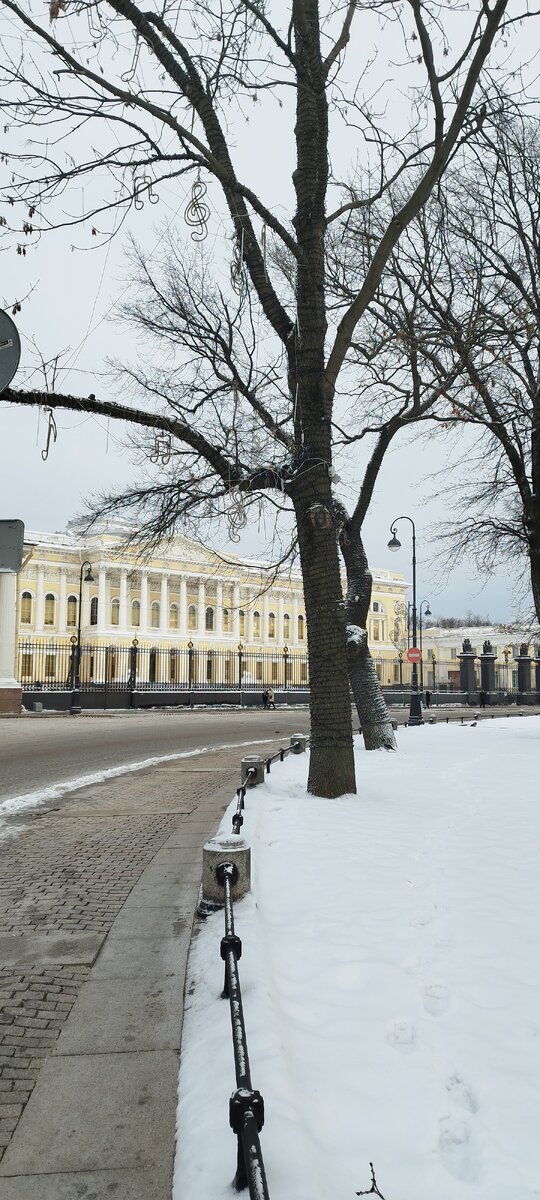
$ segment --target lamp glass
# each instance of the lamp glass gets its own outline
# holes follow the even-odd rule
[[[388,543],[388,549],[394,552],[398,551],[402,547],[400,542],[395,535],[394,535]]]
[[[84,577],[84,582],[86,582],[90,583],[94,582],[94,578],[91,572],[91,568],[88,568],[86,573]]]

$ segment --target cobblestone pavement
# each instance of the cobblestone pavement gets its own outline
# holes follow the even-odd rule
[[[43,1065],[49,1056],[83,984],[88,980],[93,959],[129,894],[164,842],[202,802],[209,824],[208,835],[212,833],[224,805],[214,812],[208,800],[229,783],[231,798],[239,781],[240,749],[198,758],[196,768],[184,761],[125,776],[73,792],[38,809],[8,818],[7,836],[0,844],[0,940],[7,964],[0,969],[0,1160],[5,1153]],[[95,935],[94,949],[79,962],[61,962],[66,948],[81,945],[80,935]]]

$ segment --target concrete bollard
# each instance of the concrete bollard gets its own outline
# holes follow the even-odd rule
[[[265,761],[260,755],[250,755],[245,757],[241,761],[241,782],[249,786],[254,786],[264,782],[265,765]],[[248,776],[248,772],[251,768],[255,768],[256,774]]]
[[[301,733],[290,735],[290,743],[291,753],[298,754],[305,752],[307,741],[307,736]]]
[[[250,848],[244,838],[236,836],[216,836],[203,846],[203,867],[202,882],[199,895],[198,911],[202,916],[224,906],[224,889],[218,882],[216,874],[217,867],[223,862],[232,862],[236,868],[237,874],[232,890],[233,900],[237,900],[250,890],[250,867],[251,857]]]

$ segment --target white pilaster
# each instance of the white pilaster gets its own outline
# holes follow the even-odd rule
[[[199,579],[198,596],[198,631],[200,635],[205,635],[205,614],[206,604],[205,581],[202,577]]]
[[[36,602],[35,627],[35,632],[42,632],[44,628],[44,566],[38,566],[37,571]]]
[[[164,634],[168,633],[169,623],[169,578],[167,574],[163,574],[161,578],[160,591],[160,623],[159,625],[160,633]]]
[[[216,636],[221,639],[223,635],[223,584],[218,581],[216,588]]]
[[[96,632],[100,634],[105,632],[106,627],[109,623],[109,614],[107,610],[107,570],[104,565],[100,565],[98,579],[98,602],[97,625]]]
[[[140,635],[147,634],[148,630],[148,571],[141,571],[140,588]]]
[[[240,591],[239,585],[235,584],[233,590],[233,634],[237,644],[240,636],[239,629]]]
[[[244,610],[246,613],[246,634],[248,643],[252,643],[254,639],[253,617],[254,607],[253,593],[249,593],[246,598],[246,602],[244,606]]]
[[[67,568],[60,568],[59,598],[58,621],[58,630],[59,634],[65,634],[67,631]]]
[[[292,604],[292,635],[291,642],[294,646],[298,645],[298,624],[299,602],[298,597],[294,594]]]
[[[120,572],[119,614],[119,632],[127,632],[127,577],[128,573],[127,568],[123,568]]]
[[[269,639],[268,636],[268,619],[270,608],[269,596],[267,590],[263,597],[263,609],[262,632],[262,639],[263,645],[267,644]]]
[[[186,577],[182,576],[180,580],[180,598],[179,602],[180,606],[179,619],[179,634],[186,637],[187,631],[187,584]]]
[[[15,672],[17,613],[17,574],[14,572],[0,573],[0,711],[10,711],[8,707],[3,706],[3,698],[1,694],[3,689],[11,690],[20,688],[15,677]]]
[[[278,600],[277,626],[276,631],[276,642],[282,645],[285,641],[283,625],[283,619],[285,610],[283,593],[279,593]]]

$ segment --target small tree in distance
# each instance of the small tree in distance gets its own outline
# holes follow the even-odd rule
[[[202,237],[208,217],[200,184],[212,181],[212,197],[219,192],[234,241],[233,292],[212,282],[199,262],[198,275],[179,254],[175,266],[178,314],[183,324],[180,357],[158,387],[139,379],[152,399],[143,406],[57,394],[47,396],[50,406],[101,414],[164,434],[178,449],[175,480],[164,480],[158,506],[168,529],[187,511],[194,517],[211,502],[218,514],[252,496],[286,497],[294,512],[307,616],[312,722],[309,791],[330,797],[355,790],[345,625],[332,490],[334,410],[341,379],[351,361],[355,331],[374,296],[402,232],[420,212],[459,146],[474,136],[485,117],[486,102],[475,108],[474,93],[498,32],[506,32],[524,13],[509,14],[509,0],[482,1],[451,27],[459,46],[450,45],[448,6],[420,3],[368,5],[359,16],[376,40],[396,31],[403,39],[411,76],[412,117],[409,130],[389,131],[363,96],[364,60],[350,78],[343,64],[358,6],[353,0],[340,11],[330,4],[321,13],[316,0],[293,0],[283,17],[252,0],[198,1],[187,10],[172,2],[143,8],[131,0],[51,0],[50,26],[17,0],[1,0],[0,7],[21,43],[2,42],[2,104],[7,124],[31,125],[39,146],[5,151],[13,174],[8,200],[26,205],[18,231],[19,244],[53,227],[85,222],[91,236],[107,210],[126,210],[158,195],[162,185],[194,177],[190,215]],[[292,206],[282,219],[235,166],[235,143],[257,129],[252,115],[265,96],[284,99],[292,157]],[[351,213],[388,204],[389,217],[369,249],[365,273],[354,292],[332,310],[326,282],[326,240],[345,232]],[[331,149],[339,156],[334,126],[339,116],[366,148],[367,169],[354,169],[344,185],[331,174]],[[60,211],[59,199],[72,185],[100,172],[84,218]],[[293,265],[293,284],[273,269],[265,247],[271,239]],[[41,393],[9,389],[2,399],[17,404],[41,404]],[[262,366],[252,366],[260,321],[269,347]],[[169,313],[164,295],[161,319],[166,336]],[[255,132],[254,157],[261,152],[261,130]]]

